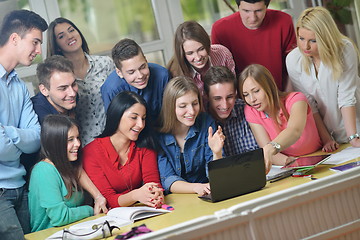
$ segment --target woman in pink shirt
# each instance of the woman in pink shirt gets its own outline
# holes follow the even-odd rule
[[[244,69],[239,78],[239,93],[242,98],[248,104],[245,108],[245,115],[259,146],[263,148],[266,163],[268,170],[272,164],[279,165],[283,165],[290,161],[292,156],[298,156],[311,153],[321,148],[322,146],[315,123],[311,109],[304,94],[297,92],[286,93],[279,91],[269,70],[261,65],[253,64]]]

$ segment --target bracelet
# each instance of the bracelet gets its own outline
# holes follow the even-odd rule
[[[360,135],[357,133],[354,134],[348,137],[348,141],[350,142],[352,140],[356,138],[360,138]]]
[[[279,153],[281,149],[281,145],[279,143],[271,141],[272,142],[267,143],[269,144],[274,148],[276,153],[275,154]]]

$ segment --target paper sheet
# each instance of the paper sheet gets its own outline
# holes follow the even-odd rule
[[[272,166],[269,172],[266,176],[267,180],[271,180],[280,176],[283,174],[287,173],[288,172],[292,170],[286,169],[282,169],[282,166],[272,165]]]
[[[330,158],[326,161],[321,164],[333,164],[335,165],[343,163],[354,159],[358,157],[360,157],[360,148],[349,147],[337,153],[333,154],[331,154]]]

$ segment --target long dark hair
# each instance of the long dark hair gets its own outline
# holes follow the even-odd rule
[[[200,24],[195,21],[186,21],[178,26],[175,33],[174,42],[174,54],[173,58],[169,62],[167,67],[173,76],[174,77],[184,75],[188,77],[192,77],[192,70],[191,64],[187,61],[183,47],[184,42],[188,40],[193,40],[198,42],[202,44],[209,55],[210,53],[211,42],[209,36],[205,30]]]
[[[143,97],[134,92],[128,91],[123,91],[116,95],[112,100],[107,111],[106,122],[105,127],[102,133],[97,137],[100,138],[111,136],[117,131],[119,125],[124,112],[135,104],[138,103],[144,106],[148,115],[148,110],[146,102]],[[136,142],[136,146],[146,148],[155,149],[155,144],[153,139],[151,135],[152,129],[150,124],[145,124],[144,128],[141,132]]]
[[[73,191],[77,191],[82,190],[79,184],[79,180],[81,165],[80,157],[75,161],[69,161],[67,153],[68,135],[69,130],[73,127],[77,127],[79,129],[77,122],[73,119],[65,115],[59,114],[55,115],[50,115],[46,116],[43,122],[41,130],[41,146],[40,159],[48,159],[54,164],[56,168],[59,172],[65,184],[68,194],[64,197],[69,198],[72,196]]]
[[[62,51],[61,50],[56,41],[55,30],[54,30],[57,24],[66,23],[70,24],[73,28],[77,30],[81,38],[82,42],[82,49],[85,53],[89,54],[89,50],[88,45],[85,39],[85,38],[81,32],[76,26],[73,22],[65,18],[59,17],[52,21],[49,25],[49,27],[47,33],[47,41],[48,39],[47,46],[47,57],[49,57],[53,55],[63,55]]]

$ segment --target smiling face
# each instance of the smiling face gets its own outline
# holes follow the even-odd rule
[[[25,34],[23,38],[21,38],[19,34],[13,33],[12,35],[13,39],[18,47],[16,49],[17,52],[15,53],[18,58],[18,63],[27,66],[31,65],[31,64],[37,55],[42,53],[41,52],[42,36],[42,32],[38,29],[33,28]]]
[[[121,69],[116,68],[116,72],[120,77],[125,79],[128,84],[138,89],[143,89],[147,86],[150,75],[150,71],[146,59],[141,52],[139,54],[129,59],[121,61]]]
[[[197,70],[199,70],[205,67],[208,62],[209,58],[209,56],[204,46],[199,42],[192,40],[186,40],[183,44],[184,55],[185,55],[187,61]]]
[[[178,123],[179,124],[187,127],[191,127],[195,122],[196,118],[198,115],[200,110],[200,106],[198,97],[196,93],[191,91],[180,97],[176,99],[175,106],[175,112]]]
[[[258,29],[261,25],[265,17],[267,8],[264,1],[253,3],[249,3],[244,1],[240,1],[239,10],[240,15],[242,22],[246,28],[251,29]]]
[[[78,151],[81,145],[81,143],[78,129],[76,126],[72,126],[69,130],[68,132],[67,147],[67,152],[68,160],[71,161],[76,161],[78,158]]]
[[[234,107],[236,98],[236,92],[233,84],[228,82],[224,82],[226,83],[218,83],[210,86],[209,89],[209,110],[213,117],[218,120],[224,120],[228,118],[231,112]]]
[[[243,95],[247,104],[248,104],[254,108],[258,111],[270,112],[269,111],[269,103],[268,98],[264,90],[259,84],[259,83],[255,81],[252,77],[247,77],[243,84]]]
[[[39,87],[41,92],[47,99],[52,106],[60,113],[65,113],[70,110],[76,107],[76,98],[78,90],[78,86],[76,83],[74,74],[71,72],[56,72],[58,71],[52,73],[49,83],[51,88],[47,89],[42,83]]]
[[[139,135],[144,128],[145,127],[146,111],[146,110],[145,106],[139,103],[135,103],[135,104],[126,110],[121,118],[118,128],[117,132],[114,134],[120,134],[120,135],[128,140],[132,141],[136,141],[138,139]]]
[[[318,45],[316,41],[316,37],[314,32],[309,30],[305,28],[299,28],[298,31],[298,36],[297,43],[299,48],[303,53],[306,56],[310,57],[319,58],[319,56]]]
[[[71,25],[68,23],[60,23],[55,26],[54,31],[56,42],[59,47],[64,54],[66,53],[70,53],[78,50],[81,49],[82,44],[82,40],[80,35],[78,31]]]

